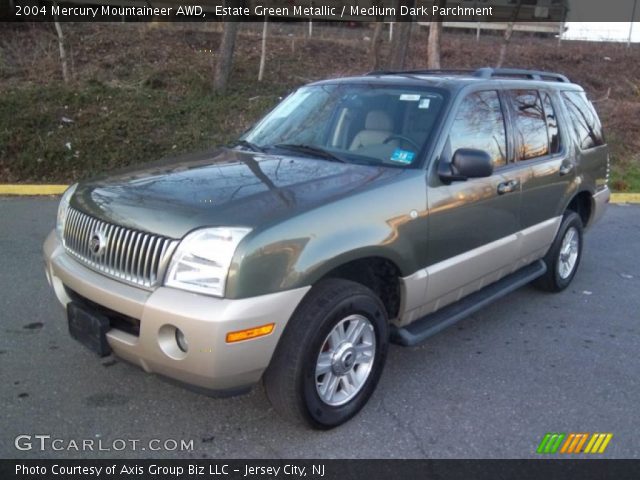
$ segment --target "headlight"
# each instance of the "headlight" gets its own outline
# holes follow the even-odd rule
[[[56,227],[56,231],[59,239],[62,240],[64,232],[65,225],[69,204],[70,199],[76,189],[78,184],[76,183],[69,187],[64,193],[61,198],[58,209]]]
[[[242,239],[251,231],[247,228],[208,228],[195,231],[187,235],[180,243],[172,257],[165,280],[165,285],[195,292],[223,297],[228,273],[235,250]]]

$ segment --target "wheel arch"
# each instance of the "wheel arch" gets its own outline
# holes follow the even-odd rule
[[[563,211],[563,212],[568,210],[576,212],[580,217],[585,228],[590,224],[595,208],[593,193],[587,189],[582,189],[574,194],[567,203]]]
[[[401,280],[402,274],[397,264],[388,258],[380,256],[370,256],[354,259],[335,267],[324,274],[322,278],[339,278],[354,281],[372,290],[380,299],[385,307],[390,320],[396,318],[400,312],[402,296]]]

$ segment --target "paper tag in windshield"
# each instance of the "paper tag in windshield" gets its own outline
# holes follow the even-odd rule
[[[412,163],[415,154],[411,151],[403,150],[398,148],[395,149],[390,158],[390,160],[399,163],[407,165]]]
[[[430,101],[432,101],[428,98],[422,98],[419,103],[418,106],[419,109],[428,109],[430,105]]]
[[[401,94],[399,100],[402,101],[419,101],[420,99],[420,95],[418,94]]]

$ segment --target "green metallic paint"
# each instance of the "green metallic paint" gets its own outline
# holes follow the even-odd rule
[[[227,283],[227,295],[231,298],[240,298],[313,284],[333,269],[350,261],[370,257],[380,257],[390,260],[398,267],[402,275],[408,275],[427,264],[427,226],[425,173],[419,170],[406,170],[395,178],[376,184],[365,190],[354,193],[347,198],[338,199],[259,231],[253,232],[239,245]]]
[[[253,231],[239,244],[227,280],[226,297],[244,298],[311,285],[334,269],[351,261],[374,256],[394,262],[403,278],[436,263],[489,243],[561,214],[574,196],[581,191],[595,192],[606,176],[606,146],[584,153],[575,149],[574,133],[567,122],[563,107],[559,108],[566,150],[557,156],[529,162],[513,163],[495,172],[492,177],[445,184],[437,177],[436,171],[453,117],[463,96],[477,90],[522,88],[522,81],[447,80],[439,79],[433,84],[449,90],[451,101],[444,107],[442,121],[435,131],[437,138],[415,165],[425,165],[426,170],[336,163],[324,160],[223,149],[159,162],[140,169],[132,169],[80,184],[71,201],[72,206],[106,221],[179,239],[194,229],[212,226],[249,226]],[[497,184],[513,179],[520,180],[520,189],[506,195],[496,195]],[[560,165],[567,159],[575,162],[574,173],[564,176],[559,175]],[[526,82],[527,88],[556,89],[548,82]],[[394,78],[394,82],[421,83],[421,78]],[[357,81],[384,82],[388,79],[377,78]],[[575,86],[563,84],[562,89],[579,89]]]

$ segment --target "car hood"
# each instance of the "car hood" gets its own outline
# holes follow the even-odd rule
[[[151,232],[179,239],[193,229],[206,226],[247,226],[255,229],[284,219],[403,174],[403,169],[332,162],[304,157],[281,156],[226,149],[215,151],[168,159],[142,167],[128,169],[90,181],[80,183],[71,200],[72,206],[101,220],[139,230]]]

